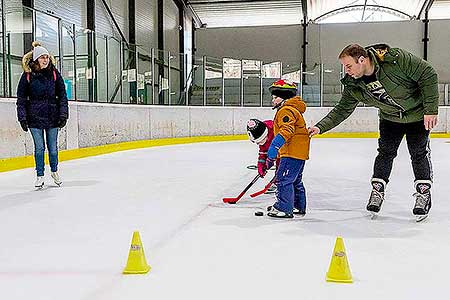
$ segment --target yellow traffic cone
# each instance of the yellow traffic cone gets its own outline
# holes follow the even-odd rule
[[[146,260],[143,247],[141,241],[140,236],[138,231],[134,231],[133,234],[131,245],[128,258],[127,264],[122,274],[143,274],[148,272],[152,268],[147,264]]]
[[[348,264],[347,257],[342,237],[337,237],[336,240],[334,249],[330,264],[329,269],[326,275],[326,281],[344,283],[353,283],[351,272]]]

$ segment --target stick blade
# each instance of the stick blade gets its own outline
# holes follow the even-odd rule
[[[236,203],[238,199],[236,198],[223,198],[223,202],[225,203],[234,204]]]

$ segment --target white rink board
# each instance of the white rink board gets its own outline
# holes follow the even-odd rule
[[[272,119],[275,113],[270,107],[198,107],[176,106],[151,106],[111,104],[76,102],[70,102],[69,120],[66,127],[61,131],[59,141],[60,149],[72,149],[138,140],[199,136],[246,134],[246,121],[251,118]],[[16,119],[15,99],[0,99],[0,142],[0,158],[5,158],[33,154],[33,144],[29,133],[25,135]],[[378,109],[358,106],[350,117],[330,132],[378,132]],[[328,113],[333,108],[308,107],[304,115],[307,126],[313,125]],[[450,107],[439,107],[439,124],[432,132],[449,132],[450,128]]]

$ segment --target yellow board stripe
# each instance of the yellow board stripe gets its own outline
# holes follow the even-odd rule
[[[173,138],[158,139],[127,142],[83,148],[67,150],[63,150],[59,152],[59,161],[64,161],[99,155],[115,152],[143,148],[180,144],[204,142],[230,141],[237,140],[244,140],[248,139],[248,135],[234,135],[230,136],[203,136],[195,137]],[[11,158],[0,159],[0,172],[3,172],[25,168],[34,167],[34,157],[30,155]],[[378,132],[369,132],[363,133],[359,132],[349,133],[335,133],[331,132],[316,136],[313,138],[376,138],[379,136]],[[432,133],[431,138],[450,138],[450,134]],[[48,158],[46,154],[46,162],[48,165]]]
[[[190,143],[205,142],[228,141],[249,139],[247,135],[234,135],[232,136],[203,136],[195,137],[171,138],[125,142],[91,147],[59,151],[59,161],[64,161],[87,157],[121,151],[143,148]],[[8,171],[32,167],[34,167],[34,155],[24,156],[10,158],[0,159],[0,172]],[[46,163],[48,164],[48,158],[46,153],[45,158]]]

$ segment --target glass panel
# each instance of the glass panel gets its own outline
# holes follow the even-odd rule
[[[88,74],[88,57],[88,35],[87,30],[82,28],[76,27],[75,37],[76,55],[76,91],[77,101],[89,101],[89,95]]]
[[[55,18],[37,11],[36,12],[36,25],[35,32],[36,40],[40,42],[49,52],[50,54],[54,56],[57,61],[57,68],[60,61],[59,44],[58,23],[58,19]]]
[[[313,67],[315,68],[304,70],[303,73],[303,92],[302,96],[304,101],[310,106],[320,106],[320,64]],[[292,73],[284,75],[283,74],[283,78],[286,78],[297,83],[300,79],[300,75],[299,71],[294,72],[296,73]],[[294,75],[292,76],[286,76],[288,75]]]
[[[222,106],[222,71],[223,73],[222,59],[211,57],[206,57],[206,70],[205,74],[206,78],[206,105],[213,106]]]
[[[163,105],[169,105],[169,68],[168,70],[169,62],[169,55],[168,51],[158,50],[157,53],[157,61],[156,59],[157,64],[155,67],[159,69],[158,84],[158,100],[159,98],[158,104]]]
[[[189,105],[203,105],[203,99],[204,101],[203,94],[204,89],[203,86],[204,85],[203,80],[204,76],[203,71],[203,58],[198,57],[194,57],[194,62],[192,80],[193,82],[190,89],[189,94]]]
[[[132,89],[135,87],[136,75],[136,69],[131,67],[131,65],[134,53],[132,50],[128,49],[125,43],[122,43],[123,51],[123,65],[124,67],[122,73],[122,103],[135,103],[135,93]]]
[[[75,73],[74,42],[74,28],[73,24],[62,22],[62,37],[63,57],[62,76],[64,79],[64,84],[65,82],[67,96],[69,100],[75,100]]]
[[[241,61],[229,58],[224,58],[223,61],[224,83],[224,94],[225,106],[241,106],[241,83],[242,65]]]
[[[8,94],[12,96],[16,96],[17,88],[18,83],[23,72],[22,64],[21,61],[24,54],[31,50],[32,32],[32,24],[33,14],[31,10],[25,8],[18,11],[7,12],[5,17],[6,21],[6,38],[7,44],[5,48],[7,55],[6,60],[7,70]],[[24,46],[26,40],[29,45]]]
[[[96,40],[96,77],[97,99],[98,102],[108,102],[108,83],[109,77],[108,79],[107,56],[107,46],[106,37],[102,35],[97,33],[95,34]]]
[[[108,76],[108,102],[113,103],[121,103],[122,73],[121,64],[120,42],[112,37],[107,38],[107,54]]]
[[[341,96],[341,92],[342,86],[340,80],[343,75],[341,71],[341,65],[338,63],[334,65],[324,65],[323,74],[323,81],[324,79],[323,88],[323,106],[333,106],[340,100]]]
[[[280,62],[272,62],[274,63],[264,64],[262,67],[263,80],[262,84],[263,92],[262,90],[263,98],[263,106],[270,107],[272,106],[272,97],[270,92],[269,89],[272,83],[281,78],[281,69],[282,63]]]
[[[187,80],[190,84],[190,79],[191,73],[188,74],[187,71],[186,60],[187,54],[180,53],[178,56],[181,68],[180,75],[180,86],[179,84],[180,89],[176,97],[172,96],[172,101],[174,105],[186,105],[186,91],[185,91],[187,84],[186,86],[186,82]]]
[[[178,105],[178,100],[180,96],[181,84],[181,76],[183,71],[182,66],[179,55],[170,53],[169,57],[170,63],[170,100],[169,104],[172,105]]]
[[[143,49],[138,48],[137,76],[138,101],[139,104],[152,104],[152,96],[151,73],[151,53]]]
[[[5,95],[4,94],[4,80],[5,80],[3,72],[3,28],[3,19],[4,18],[0,17],[0,96],[7,96]],[[0,4],[0,16],[2,16],[2,7]],[[0,1],[4,1],[5,0],[0,0]]]
[[[261,61],[253,60],[242,60],[243,83],[243,100],[244,106],[260,106],[261,104],[262,91],[261,88],[261,65],[262,65]]]

